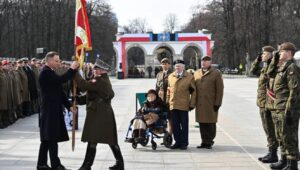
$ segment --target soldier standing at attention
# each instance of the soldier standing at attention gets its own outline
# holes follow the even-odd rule
[[[257,105],[259,108],[262,123],[267,139],[269,152],[264,156],[263,157],[259,157],[258,160],[264,163],[273,163],[278,161],[277,151],[278,147],[278,142],[276,138],[275,131],[274,122],[273,124],[271,109],[274,110],[273,109],[269,107],[267,109],[267,101],[271,100],[269,103],[273,100],[269,99],[266,98],[268,98],[267,94],[267,86],[269,85],[270,79],[270,78],[267,73],[268,68],[270,63],[272,59],[272,53],[275,49],[271,46],[264,46],[262,49],[262,53],[260,53],[252,65],[250,71],[251,72],[256,75],[259,76],[257,94]],[[261,62],[263,62],[263,68],[259,67]]]
[[[300,72],[293,59],[296,49],[295,45],[289,42],[286,42],[282,44],[281,43],[279,53],[280,55],[278,63],[279,68],[275,77],[274,84],[274,91],[275,95],[274,106],[276,110],[276,114],[274,116],[276,119],[275,123],[276,133],[281,136],[282,142],[281,140],[283,146],[281,151],[282,159],[277,162],[270,165],[271,169],[297,170],[298,166],[297,162],[299,157],[298,138],[299,114],[300,107],[299,102],[300,97],[299,76]]]
[[[211,66],[211,57],[207,56],[203,56],[201,62],[202,68],[198,70],[194,73],[194,77],[196,86],[196,121],[199,122],[201,138],[202,142],[200,146],[197,146],[197,148],[202,148],[211,149],[214,143],[214,139],[216,135],[216,125],[218,118],[218,111],[222,103],[223,93],[224,86],[222,76],[220,71],[212,67]]]
[[[170,68],[170,63],[168,58],[163,58],[161,61],[162,71],[161,71],[157,74],[156,91],[158,95],[166,105],[167,106],[169,105],[166,99],[167,95],[168,81],[168,77],[172,72],[172,70]],[[172,132],[171,119],[170,114],[168,114],[168,131],[172,136]],[[169,110],[168,111],[169,113]]]

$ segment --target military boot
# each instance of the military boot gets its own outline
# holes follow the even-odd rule
[[[298,165],[297,160],[292,160],[288,159],[287,162],[287,166],[281,170],[298,170]]]
[[[274,163],[278,161],[277,151],[277,147],[276,149],[269,148],[269,152],[263,157],[259,157],[258,160],[264,163]]]
[[[111,170],[124,170],[124,163],[121,151],[119,146],[117,145],[109,145],[111,149],[116,160],[116,161],[115,165],[114,165],[108,168]]]
[[[85,157],[84,161],[82,165],[79,169],[80,170],[91,170],[91,167],[93,164],[96,153],[96,148],[92,147],[91,148],[89,144],[88,144]]]
[[[287,160],[286,155],[281,155],[281,158],[278,162],[270,164],[270,168],[273,169],[280,169],[280,170],[284,168],[287,164]]]

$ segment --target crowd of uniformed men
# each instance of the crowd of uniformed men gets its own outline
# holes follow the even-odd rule
[[[4,59],[0,59],[0,130],[12,124],[17,120],[34,114],[39,113],[40,93],[38,82],[38,78],[40,70],[45,65],[45,61],[34,58],[30,60],[27,58],[22,58],[18,60]],[[56,70],[56,74],[62,74],[70,68],[70,63],[62,61],[60,68]],[[71,82],[69,82],[64,84],[64,89],[68,96],[71,86]],[[88,65],[85,76],[91,76],[92,73],[90,65]]]

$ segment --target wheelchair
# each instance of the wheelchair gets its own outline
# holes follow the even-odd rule
[[[138,145],[139,144],[144,147],[148,145],[149,141],[150,139],[151,141],[151,146],[153,150],[157,150],[157,144],[154,139],[163,139],[163,143],[162,143],[166,148],[170,148],[172,144],[173,138],[172,140],[172,135],[169,134],[167,130],[168,120],[168,113],[169,112],[165,111],[160,114],[159,113],[159,118],[155,123],[151,125],[146,127],[145,137],[141,141],[135,142],[137,141],[131,141],[133,150],[134,149],[136,149]],[[145,93],[136,93],[135,99],[136,101],[136,112],[138,109],[138,105],[143,106],[144,101],[146,101]],[[127,133],[125,138],[125,142],[129,142],[128,141],[131,137],[133,132],[133,128],[132,126],[133,122],[131,121],[129,125]]]

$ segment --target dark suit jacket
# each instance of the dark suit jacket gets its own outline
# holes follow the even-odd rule
[[[63,104],[68,110],[71,106],[71,105],[66,96],[63,90],[62,84],[66,82],[72,78],[77,71],[70,69],[63,75],[59,76],[49,67],[45,66],[42,70],[39,77],[39,82],[41,90],[41,101],[42,101],[41,105],[40,128],[40,133],[41,141],[51,141],[58,142],[65,141],[69,140],[69,139],[64,120],[63,109]]]

